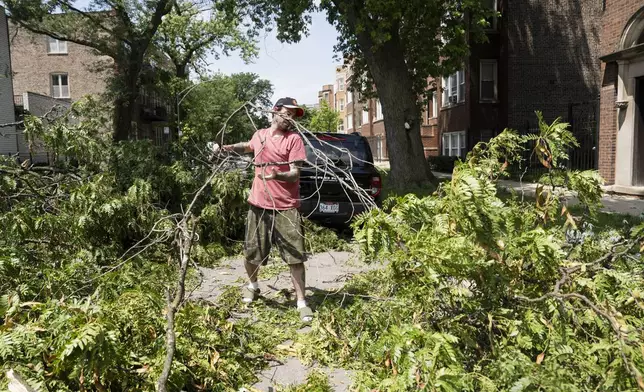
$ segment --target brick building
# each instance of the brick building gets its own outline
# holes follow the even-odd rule
[[[23,93],[30,92],[50,96],[54,98],[76,101],[86,95],[96,95],[105,92],[107,85],[107,79],[112,71],[113,63],[112,58],[98,55],[95,50],[78,44],[57,40],[47,36],[35,34],[12,23],[10,27],[11,45],[11,57],[13,66],[14,94],[21,97]]]
[[[318,100],[321,104],[322,100],[327,102],[329,108],[334,108],[335,104],[334,85],[330,84],[329,85],[325,85],[321,87],[323,88],[318,92]]]
[[[500,16],[489,19],[490,27],[486,32],[488,39],[485,43],[472,42],[470,46],[471,54],[461,69],[451,75],[428,78],[428,94],[421,132],[426,155],[464,156],[478,141],[486,141],[508,127],[523,133],[537,130],[536,111],[541,111],[548,123],[559,117],[572,124],[573,132],[582,146],[571,152],[570,167],[581,169],[597,168],[598,157],[597,148],[599,121],[599,100],[601,85],[600,62],[600,40],[602,20],[606,18],[602,0],[569,0],[564,2],[552,0],[486,0],[488,6],[500,12]],[[363,116],[362,125],[353,127],[367,137],[379,137],[382,150],[386,153],[384,124],[377,99],[365,103],[369,113]],[[644,0],[631,1],[642,4]]]
[[[54,39],[45,35],[36,34],[10,23],[11,60],[13,68],[14,96],[16,107],[25,108],[22,98],[26,92],[70,102],[76,101],[87,95],[97,96],[107,92],[109,79],[114,73],[114,61],[108,56],[101,55],[94,49],[73,43]],[[158,69],[148,65],[141,76],[141,89],[134,113],[131,137],[137,139],[153,139],[158,146],[165,143],[172,138],[168,122],[173,109],[167,99],[158,94],[154,88],[154,76]],[[169,68],[169,64],[162,64],[158,67]]]
[[[385,128],[382,108],[378,99],[371,99],[363,100],[361,94],[357,92],[351,91],[351,74],[349,66],[338,66],[336,69],[336,89],[337,91],[335,95],[336,109],[340,114],[341,124],[338,130],[341,133],[349,133],[358,132],[369,139],[374,156],[378,160],[387,159]]]
[[[644,7],[644,0],[605,0],[604,16],[602,22],[601,45],[601,116],[599,146],[599,171],[608,184],[613,184],[613,190],[617,192],[644,195]]]
[[[478,142],[488,140],[507,127],[523,132],[536,129],[537,124],[536,111],[542,111],[547,122],[559,117],[575,124],[584,155],[578,152],[573,158],[589,168],[596,167],[595,149],[596,129],[593,124],[597,115],[599,92],[599,29],[602,12],[602,2],[597,0],[570,0],[565,2],[537,0],[489,0],[489,6],[501,12],[501,17],[491,19],[487,33],[488,43],[471,43],[471,54],[461,70],[450,76],[427,80],[433,93],[426,110],[425,125],[440,135],[440,155],[463,156]]]
[[[343,66],[338,66],[335,71],[336,75],[334,102],[334,108],[339,113],[342,120],[337,131],[341,133],[345,133],[352,127],[353,119],[349,117],[349,111],[347,110],[347,106],[352,96],[348,93],[347,86],[347,82],[349,75],[349,70]]]
[[[336,66],[336,81],[335,85],[324,85],[317,95],[320,101],[327,100],[334,103],[330,107],[334,108],[340,115],[341,122],[337,132],[342,133],[349,133],[358,132],[369,140],[375,160],[388,160],[383,110],[378,98],[364,100],[360,93],[351,91],[351,74],[349,66]],[[428,146],[432,143],[428,139],[429,129],[423,126],[423,142]],[[426,147],[426,156],[430,149]],[[438,150],[435,146],[432,150]]]

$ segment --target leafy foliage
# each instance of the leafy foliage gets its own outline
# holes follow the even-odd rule
[[[203,4],[187,1],[178,1],[173,4],[171,12],[164,17],[154,44],[159,50],[170,58],[175,68],[175,76],[186,80],[189,74],[189,67],[199,73],[205,69],[207,55],[212,54],[217,59],[222,55],[228,55],[231,51],[240,50],[243,60],[248,61],[258,54],[255,41],[257,33],[254,28],[242,29],[241,12],[233,3],[225,2],[213,2],[212,9],[204,9]]]
[[[521,136],[508,129],[487,144],[479,144],[463,162],[456,164],[452,180],[441,185],[435,194],[421,198],[411,194],[387,200],[387,211],[373,211],[356,222],[357,238],[367,260],[388,260],[387,268],[356,279],[346,290],[353,300],[339,310],[335,302],[328,299],[322,307],[312,333],[305,341],[302,357],[360,370],[356,390],[499,391],[545,390],[554,391],[598,391],[643,389],[644,347],[642,332],[644,311],[641,296],[644,285],[639,249],[644,229],[592,226],[593,214],[573,216],[554,189],[543,187],[533,202],[498,196],[495,183],[531,140],[541,140],[537,145],[552,174],[562,176],[569,189],[577,193],[587,213],[596,214],[601,194],[601,180],[595,172],[569,173],[553,169],[575,142],[566,127],[544,124],[541,118],[540,134]]]
[[[311,118],[309,128],[306,128],[313,132],[337,132],[338,127],[341,122],[340,114],[332,108],[330,108],[328,103],[325,99],[320,102],[320,109],[317,110]]]
[[[220,144],[225,132],[225,138],[224,143],[229,144],[236,142],[249,140],[257,128],[269,127],[268,119],[262,113],[251,111],[247,114],[245,110],[235,113],[246,101],[260,108],[272,107],[271,98],[274,88],[268,80],[260,79],[258,75],[250,73],[240,73],[230,75],[217,74],[211,77],[202,79],[186,98],[184,107],[185,113],[182,117],[183,145],[191,154],[204,155],[199,149],[195,150],[194,146],[203,146],[206,142],[215,140]],[[253,121],[249,121],[249,115]]]
[[[75,104],[67,115],[50,121],[29,117],[25,122],[30,140],[42,142],[54,155],[53,166],[32,166],[4,158],[0,161],[0,219],[3,229],[0,248],[0,370],[18,369],[37,390],[75,391],[82,390],[153,390],[165,358],[165,290],[177,277],[173,219],[212,172],[207,165],[193,159],[178,159],[146,142],[112,143],[98,104],[87,101]],[[180,310],[176,318],[177,347],[170,384],[172,390],[199,389],[223,390],[245,384],[265,362],[263,355],[284,338],[281,334],[255,331],[258,326],[227,322],[240,294],[234,290],[224,295],[223,307],[189,303]],[[205,195],[194,206],[199,217],[196,261],[207,264],[236,249],[237,239],[242,238],[248,179],[242,171],[228,171],[214,176]],[[199,282],[194,275],[189,281],[189,291]],[[0,387],[6,382],[2,371]]]

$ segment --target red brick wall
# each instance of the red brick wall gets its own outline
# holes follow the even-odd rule
[[[507,27],[507,74],[500,78],[507,77],[508,127],[522,131],[537,126],[536,110],[541,111],[546,121],[550,122],[559,117],[567,121],[570,103],[575,103],[598,100],[600,92],[600,39],[602,11],[601,0],[570,0],[566,1],[546,0],[508,0],[503,19]],[[626,0],[614,0],[614,2],[621,2]]]
[[[430,101],[426,102],[422,115],[421,134],[422,141],[426,157],[431,155],[434,156],[439,155],[440,147],[440,134],[438,125],[439,121],[438,116],[440,112],[440,99],[441,93],[438,85],[434,83],[434,79],[430,77],[428,80],[428,85],[430,90],[436,89],[437,93],[436,95],[437,99],[437,113],[430,113],[433,109],[433,103]]]
[[[630,19],[640,8],[644,7],[644,1],[640,0],[605,0],[606,7],[604,13],[602,24],[601,49],[602,55],[610,54],[618,49],[618,45],[625,27]]]
[[[440,144],[439,141],[440,139],[438,130],[437,119],[430,119],[429,124],[425,124],[421,126],[421,136],[424,149],[426,157],[432,155],[430,156],[435,156],[439,155]]]
[[[372,124],[372,135],[376,136],[377,135],[385,135],[385,131],[384,120],[378,120]]]
[[[599,160],[598,164],[599,172],[607,184],[613,184],[615,179],[616,138],[617,136],[617,114],[615,106],[615,102],[617,97],[617,63],[610,63],[602,66],[602,72],[603,78],[601,91],[601,95],[599,141]]]
[[[615,177],[615,162],[617,127],[617,112],[615,106],[617,95],[617,76],[618,68],[616,62],[602,64],[601,71],[602,82],[601,89],[600,123],[599,140],[599,170],[607,184],[613,184]],[[605,0],[606,7],[603,15],[600,43],[601,55],[606,55],[617,51],[623,32],[631,18],[640,8],[644,7],[644,0]]]

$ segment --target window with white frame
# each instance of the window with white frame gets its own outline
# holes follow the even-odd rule
[[[66,41],[62,41],[51,37],[47,37],[47,53],[50,54],[67,54],[68,52],[67,47],[67,43]]]
[[[344,99],[339,99],[338,102],[338,109],[339,111],[343,111],[345,107],[345,103]]]
[[[368,110],[363,110],[362,113],[362,123],[364,124],[368,124],[369,122],[369,114]]]
[[[460,70],[455,73],[447,77],[442,78],[443,95],[443,99],[442,106],[448,106],[464,102],[465,100],[465,74],[464,70]]]
[[[485,102],[496,102],[498,98],[497,68],[497,60],[480,60],[480,101]]]
[[[347,117],[347,130],[354,128],[353,123],[353,115],[351,114],[350,113]]]
[[[437,91],[435,90],[430,94],[429,98],[428,105],[427,111],[428,109],[428,116],[427,114],[428,119],[435,118],[439,117],[438,116],[438,110]]]
[[[466,131],[459,131],[457,132],[443,133],[442,138],[442,155],[448,156],[465,157],[466,137]]]
[[[486,22],[489,23],[485,30],[497,30],[497,18],[496,13],[498,9],[498,0],[483,0],[483,4],[487,9],[491,10],[495,13],[492,17],[486,18]]]
[[[376,111],[374,120],[379,120],[383,118],[382,106],[379,99],[376,102]]]
[[[328,102],[329,97],[329,93],[327,92],[325,92],[324,95],[324,100]]]
[[[345,87],[345,82],[343,77],[339,77],[337,81],[338,87],[338,91],[344,91]]]
[[[338,132],[344,132],[344,125],[345,124],[341,123],[340,124],[338,127]]]
[[[347,104],[351,103],[354,99],[354,93],[352,92],[348,92],[347,97]]]
[[[70,98],[69,89],[69,84],[68,75],[65,73],[58,74],[51,74],[51,85],[52,97],[57,98]]]

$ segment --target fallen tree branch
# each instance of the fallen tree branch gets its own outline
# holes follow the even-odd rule
[[[563,285],[570,280],[572,274],[581,271],[583,266],[590,266],[595,267],[600,266],[604,267],[604,262],[623,255],[630,251],[634,244],[624,241],[612,246],[609,252],[592,263],[579,265],[561,269],[562,276],[556,283],[552,291],[536,298],[531,298],[519,295],[514,297],[520,300],[531,303],[541,302],[549,298],[552,298],[559,301],[568,300],[578,300],[582,302],[592,310],[595,314],[608,321],[620,345],[620,355],[624,364],[636,381],[640,390],[644,390],[644,379],[641,373],[632,361],[628,359],[623,348],[629,345],[625,338],[628,332],[628,327],[620,324],[617,318],[608,310],[603,310],[586,296],[579,293],[562,293],[561,290]],[[623,245],[628,245],[624,251],[615,252],[616,248]]]

